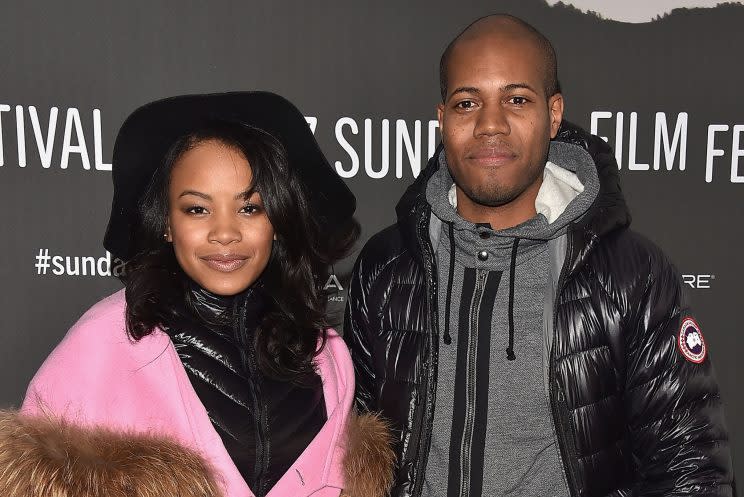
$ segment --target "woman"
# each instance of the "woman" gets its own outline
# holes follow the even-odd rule
[[[354,387],[353,368],[343,341],[325,324],[323,287],[330,264],[345,253],[359,232],[353,219],[354,197],[327,163],[301,113],[283,98],[265,92],[176,97],[152,103],[134,112],[122,126],[114,150],[114,201],[104,244],[112,254],[126,261],[125,289],[99,302],[74,326],[32,380],[22,410],[25,417],[3,421],[23,434],[30,433],[47,450],[50,439],[66,449],[50,451],[65,454],[83,438],[83,460],[90,459],[94,478],[84,469],[72,475],[83,482],[99,481],[79,495],[115,495],[115,487],[125,495],[159,495],[149,490],[166,478],[145,475],[151,467],[168,468],[170,475],[195,474],[193,482],[167,483],[181,495],[290,496],[384,495],[392,464],[387,431],[376,418],[355,418],[351,413]],[[139,450],[129,450],[136,463],[119,464],[112,450],[95,452],[96,445],[131,444],[135,440]],[[161,443],[185,455],[185,468],[161,457]],[[49,479],[65,472],[53,467]]]

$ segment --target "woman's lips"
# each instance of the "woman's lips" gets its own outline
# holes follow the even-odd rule
[[[211,268],[218,271],[228,273],[236,270],[242,267],[247,262],[248,258],[247,256],[239,255],[212,255],[201,257],[205,264]]]

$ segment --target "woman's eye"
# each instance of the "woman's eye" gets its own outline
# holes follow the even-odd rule
[[[260,206],[253,204],[248,204],[243,207],[242,207],[240,211],[242,213],[249,214],[254,214],[260,211]]]
[[[186,214],[195,214],[197,215],[206,213],[206,209],[204,207],[200,206],[190,206],[185,209]]]

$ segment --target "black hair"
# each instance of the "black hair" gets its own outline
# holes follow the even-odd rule
[[[545,67],[544,74],[544,83],[546,98],[562,92],[558,78],[558,73],[557,58],[555,50],[551,42],[539,31],[530,24],[519,18],[506,14],[495,14],[482,17],[474,21],[458,34],[448,45],[444,51],[440,59],[439,71],[440,81],[440,89],[442,101],[446,101],[448,85],[448,65],[451,54],[460,39],[478,24],[485,20],[496,18],[500,18],[512,22],[526,31],[535,41],[542,55],[542,61]]]
[[[312,360],[319,351],[318,340],[325,344],[325,309],[327,298],[322,289],[328,275],[330,265],[347,253],[359,235],[359,226],[352,218],[347,225],[333,230],[334,235],[320,232],[324,229],[315,219],[304,184],[289,165],[285,148],[275,137],[259,129],[236,123],[216,122],[180,138],[173,143],[148,185],[141,199],[134,255],[128,262],[123,277],[127,304],[126,317],[127,333],[135,341],[153,332],[156,327],[165,327],[180,320],[183,312],[190,308],[190,280],[177,263],[172,245],[163,238],[167,228],[168,192],[172,169],[184,153],[207,141],[215,140],[241,153],[250,164],[252,176],[250,190],[260,192],[267,215],[276,235],[268,265],[260,277],[264,292],[270,305],[257,330],[254,343],[259,367],[264,372],[276,378],[300,380],[313,370]]]

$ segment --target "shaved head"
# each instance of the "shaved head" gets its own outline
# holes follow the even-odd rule
[[[440,87],[443,103],[446,99],[448,88],[448,66],[454,51],[460,43],[469,41],[492,40],[497,44],[499,37],[522,41],[531,44],[540,52],[543,65],[545,96],[549,97],[561,91],[557,75],[557,60],[554,48],[548,39],[534,27],[519,18],[506,14],[496,14],[480,18],[473,22],[452,40],[443,53],[440,60]]]

